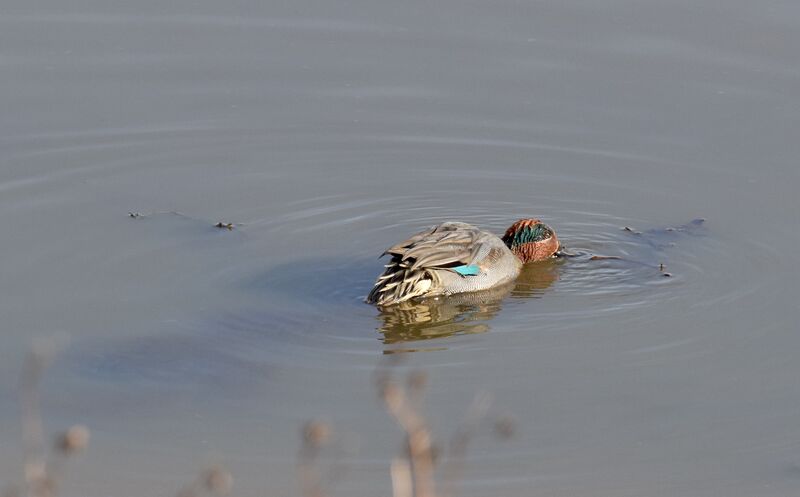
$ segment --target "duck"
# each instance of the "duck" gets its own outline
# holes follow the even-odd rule
[[[518,277],[524,264],[542,261],[555,257],[560,247],[555,231],[537,218],[526,218],[514,222],[501,237],[468,223],[449,221],[430,227],[387,249],[380,257],[391,256],[382,273],[365,299],[367,303],[383,306],[393,305],[414,299],[420,299],[487,290],[508,284]]]

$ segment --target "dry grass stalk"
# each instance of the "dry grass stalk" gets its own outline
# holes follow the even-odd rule
[[[24,364],[19,384],[19,396],[21,413],[24,459],[23,471],[28,495],[47,495],[44,490],[46,478],[44,431],[39,406],[39,386],[44,371],[55,355],[55,345],[50,341],[41,341],[33,346]]]
[[[463,474],[468,446],[478,432],[482,421],[486,418],[492,404],[492,397],[487,393],[480,393],[475,396],[462,421],[457,428],[450,441],[441,471],[441,489],[436,487],[436,467],[439,456],[428,424],[423,412],[423,399],[428,380],[425,372],[413,371],[408,374],[404,383],[396,380],[392,370],[402,359],[402,355],[392,355],[386,368],[377,370],[376,379],[380,397],[386,409],[405,433],[406,454],[392,461],[391,470],[393,497],[438,497],[455,495],[456,483]],[[505,416],[497,419],[494,430],[497,437],[507,439],[513,435],[514,423],[512,418]]]
[[[330,442],[333,432],[329,423],[319,420],[313,420],[304,424],[302,432],[302,443],[298,460],[298,471],[301,489],[303,497],[327,497],[322,471],[318,464],[319,452]]]
[[[420,413],[418,403],[421,399],[421,391],[425,381],[421,373],[416,373],[415,376],[410,376],[407,384],[411,386],[412,395],[390,376],[386,376],[381,379],[379,385],[381,397],[387,410],[404,431],[406,435],[407,456],[407,465],[411,474],[412,492],[413,497],[437,497],[434,476],[434,465],[433,448],[431,434],[424,417]]]
[[[45,442],[45,436],[39,402],[39,388],[44,372],[53,360],[57,352],[63,345],[64,340],[59,337],[53,337],[34,343],[24,364],[19,383],[19,394],[23,437],[25,493],[28,497],[51,497],[55,496],[63,476],[63,467],[68,458],[82,451],[87,447],[90,436],[89,429],[81,425],[75,425],[56,437],[55,443],[49,450]],[[10,490],[10,494],[20,494],[15,490]]]
[[[424,372],[413,372],[408,375],[404,385],[394,379],[391,370],[378,371],[377,382],[381,398],[388,412],[405,432],[405,454],[393,460],[390,469],[394,497],[435,497],[454,495],[455,483],[463,472],[466,450],[492,403],[491,396],[487,394],[476,395],[463,421],[452,437],[444,470],[444,494],[437,494],[434,472],[438,453],[432,441],[432,435],[422,411],[422,400],[428,377]],[[55,356],[59,342],[52,339],[35,343],[24,365],[19,386],[24,448],[25,496],[30,497],[55,497],[63,471],[63,465],[67,458],[84,450],[88,444],[90,432],[85,426],[75,425],[58,436],[48,455],[39,404],[39,386],[44,372]],[[298,467],[303,497],[328,497],[318,462],[320,451],[332,441],[332,430],[330,424],[315,419],[303,426],[303,442],[299,456]],[[198,497],[204,495],[223,497],[230,494],[233,481],[231,473],[219,465],[207,469],[178,493],[178,497]],[[507,439],[514,435],[514,419],[507,416],[496,419],[494,427],[496,436]],[[3,497],[21,497],[22,493],[14,486],[2,492]],[[391,366],[400,360],[393,356]]]
[[[412,497],[413,478],[410,466],[406,458],[397,458],[392,461],[390,472],[392,481],[393,497]]]
[[[229,495],[231,491],[233,483],[233,479],[232,475],[227,469],[220,465],[214,465],[201,472],[194,481],[179,491],[178,497],[199,497],[205,495],[209,495],[217,497],[223,497]]]
[[[60,336],[34,342],[30,352],[24,363],[19,382],[19,394],[22,425],[25,487],[24,494],[28,497],[55,497],[62,479],[64,466],[68,458],[85,450],[89,444],[90,430],[82,425],[75,425],[56,436],[53,444],[48,451],[40,408],[39,389],[44,372],[54,359],[59,349],[63,347],[65,341]],[[179,492],[179,497],[195,497],[206,494],[221,497],[229,494],[233,483],[232,474],[218,464],[203,471],[196,480]],[[2,497],[22,497],[23,493],[17,487],[10,487],[2,492]]]

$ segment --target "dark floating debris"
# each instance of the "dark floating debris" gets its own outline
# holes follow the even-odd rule
[[[668,272],[663,272],[662,275],[664,277],[672,277],[672,274]]]
[[[603,260],[621,260],[622,258],[623,257],[617,256],[608,256],[598,255],[594,255],[590,257],[591,262],[592,261]]]
[[[639,231],[635,230],[632,228],[628,226],[626,226],[622,228],[622,230],[630,232],[636,235],[640,235],[643,234]]]
[[[235,225],[232,223],[227,223],[220,221],[214,226],[217,228],[222,229],[233,230]]]

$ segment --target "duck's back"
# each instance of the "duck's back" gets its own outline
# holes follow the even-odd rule
[[[419,233],[385,251],[392,257],[367,298],[367,302],[383,305],[393,304],[417,297],[453,294],[476,291],[497,287],[515,279],[520,272],[521,263],[498,236],[469,224],[458,222],[446,222]]]

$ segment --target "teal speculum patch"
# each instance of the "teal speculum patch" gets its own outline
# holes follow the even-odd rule
[[[476,265],[463,265],[454,268],[453,267],[454,271],[463,276],[477,276],[480,272],[480,268]]]

